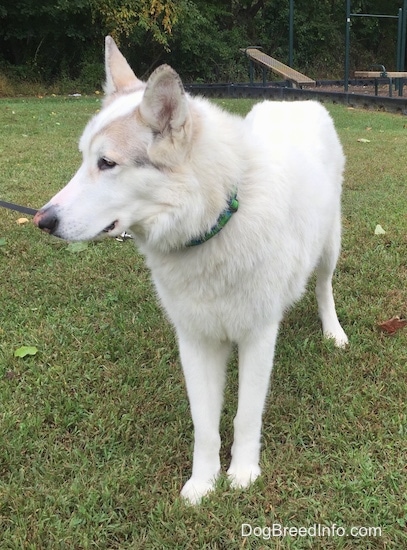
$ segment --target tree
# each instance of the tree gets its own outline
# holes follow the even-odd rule
[[[182,11],[182,7],[183,3],[175,0],[90,0],[91,7],[94,20],[100,28],[102,34],[110,34],[119,44],[123,37],[129,38],[138,28],[152,35],[153,40],[168,50],[169,37],[172,33],[172,29],[177,22]]]
[[[103,37],[109,33],[115,38],[139,76],[143,77],[160,63],[168,62],[188,81],[240,81],[247,78],[247,63],[239,49],[251,45],[262,45],[265,51],[284,62],[288,61],[288,34],[289,0],[0,0],[0,69],[14,75],[50,81],[63,78],[78,79],[91,87],[103,80]],[[316,78],[342,77],[345,22],[345,2],[334,0],[295,1],[294,41],[294,64],[296,68]],[[394,65],[397,28],[394,20],[354,18],[352,22],[351,61],[360,67],[379,62],[390,68]],[[352,12],[396,14],[403,0],[352,0]]]
[[[79,76],[83,63],[87,65],[98,62],[102,57],[103,37],[107,34],[112,34],[119,43],[130,36],[140,43],[150,40],[162,49],[167,49],[172,30],[179,16],[181,3],[173,0],[4,0],[0,7],[0,53],[4,61],[13,66],[21,66],[21,74],[29,78],[39,77],[48,80],[65,74],[72,79]]]

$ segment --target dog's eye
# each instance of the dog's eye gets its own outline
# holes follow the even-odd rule
[[[98,161],[98,168],[101,170],[106,170],[114,168],[117,164],[117,163],[104,157],[101,157]]]

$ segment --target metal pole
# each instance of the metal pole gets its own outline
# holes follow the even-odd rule
[[[345,45],[345,68],[344,87],[344,91],[347,92],[349,84],[349,66],[350,44],[350,21],[351,23],[350,16],[351,8],[350,4],[351,0],[347,0],[346,7],[346,22]]]
[[[290,0],[289,5],[289,57],[288,64],[291,68],[293,65],[293,52],[294,30],[294,0]]]
[[[406,30],[407,20],[407,0],[403,0],[402,21],[402,30],[401,39],[400,62],[400,67],[403,72],[405,69],[406,43],[406,34],[407,28]]]
[[[249,74],[250,84],[253,85],[254,81],[254,64],[252,60],[250,58],[249,63]]]
[[[399,60],[399,69],[397,70],[404,71],[405,69],[406,43],[406,34],[407,28],[406,30],[407,20],[407,0],[403,0],[403,5],[402,12],[399,21],[399,27],[401,26],[401,33],[399,37],[400,41],[400,46],[399,53],[400,51]],[[399,96],[403,96],[403,88],[404,80],[402,77],[399,81],[398,90],[399,88]],[[401,18],[401,24],[400,23]]]
[[[402,70],[401,65],[401,49],[402,27],[402,8],[399,8],[398,17],[398,21],[397,42],[397,51],[396,64],[396,68],[397,72]]]
[[[401,45],[402,39],[401,41],[402,35],[402,12],[403,12],[402,8],[399,8],[398,15],[398,19],[397,42],[397,46],[396,67],[396,71],[402,71],[401,64]],[[398,92],[399,96],[402,96],[402,79],[396,79],[395,85]]]

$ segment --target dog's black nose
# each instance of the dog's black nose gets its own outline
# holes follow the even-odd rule
[[[48,207],[40,210],[36,213],[33,221],[40,229],[50,234],[54,234],[58,226],[59,221],[58,219],[57,212],[55,206],[52,205]]]

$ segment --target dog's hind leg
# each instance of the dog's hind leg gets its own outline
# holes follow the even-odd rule
[[[262,416],[272,370],[275,344],[277,336],[279,323],[275,322],[263,330],[251,333],[249,337],[239,343],[239,393],[237,414],[234,420],[234,441],[232,449],[232,459],[228,474],[233,487],[246,487],[261,474],[259,463]]]
[[[231,343],[201,340],[198,336],[194,338],[179,335],[179,345],[181,360],[185,377],[194,427],[194,447],[192,477],[186,482],[180,494],[193,505],[200,502],[201,498],[213,489],[220,470],[220,460],[219,456],[220,444],[219,426],[225,380],[226,366],[231,349]]]
[[[340,215],[338,214],[331,229],[316,271],[317,273],[316,292],[319,314],[322,324],[324,336],[333,339],[337,347],[344,347],[348,344],[348,339],[338,320],[334,301],[332,285],[332,278],[336,265],[340,250],[340,236],[341,232],[340,219]]]

